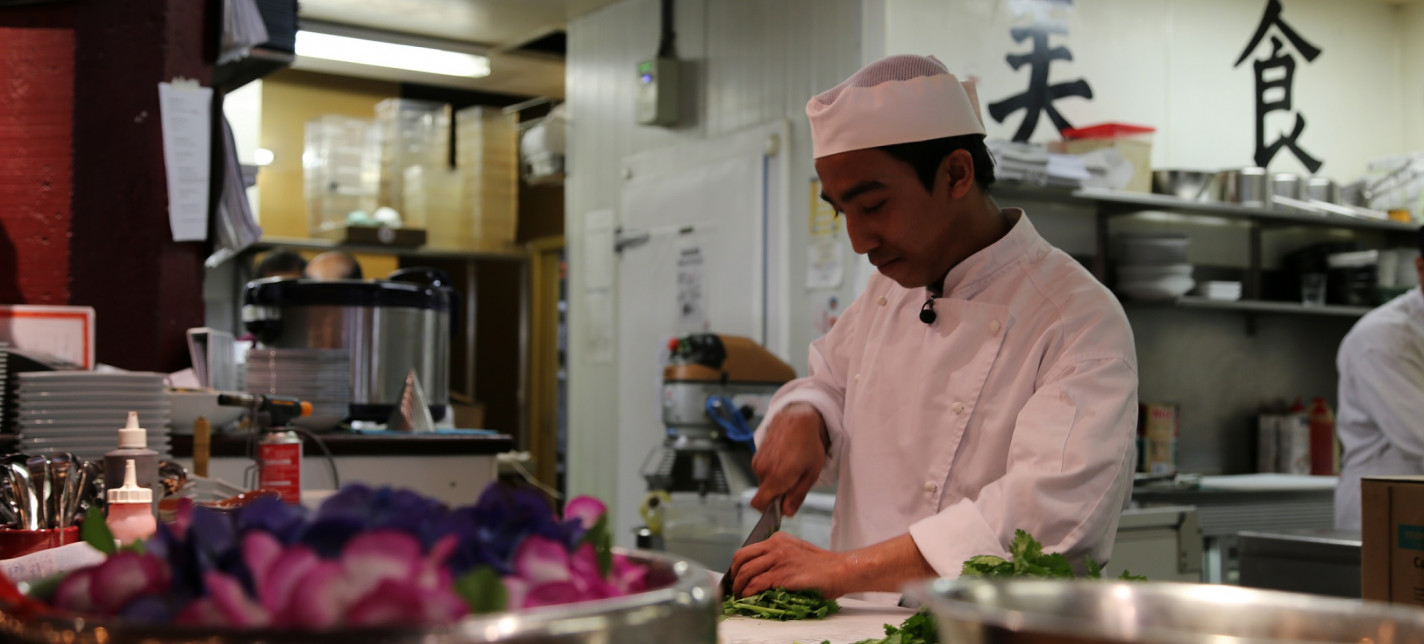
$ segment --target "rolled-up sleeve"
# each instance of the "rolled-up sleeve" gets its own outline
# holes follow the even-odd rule
[[[910,526],[910,533],[922,555],[941,576],[957,577],[965,559],[985,553],[1007,557],[1006,548],[1019,528],[1043,542],[1046,552],[1060,552],[1075,562],[1087,556],[1103,562],[1110,553],[1120,513],[1130,491],[1136,452],[1134,440],[1138,411],[1136,370],[1129,358],[1118,356],[1082,356],[1063,360],[1017,415],[1004,476],[985,486],[975,498],[965,498]]]

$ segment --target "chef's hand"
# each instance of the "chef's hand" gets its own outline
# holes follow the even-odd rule
[[[744,547],[735,553],[730,572],[734,579],[733,588],[734,595],[740,597],[752,595],[771,588],[786,588],[790,590],[815,590],[828,599],[838,597],[851,590],[840,586],[845,577],[841,572],[844,554],[826,550],[779,531],[766,540]]]
[[[782,512],[784,516],[794,516],[819,477],[829,448],[829,436],[820,413],[809,403],[799,402],[788,405],[775,414],[752,461],[753,470],[758,480],[758,490],[751,503],[758,511],[763,511],[774,497],[783,496]]]

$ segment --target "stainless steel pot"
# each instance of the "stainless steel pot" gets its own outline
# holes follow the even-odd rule
[[[1268,175],[1264,168],[1250,167],[1219,172],[1216,178],[1216,197],[1218,201],[1243,205],[1262,207],[1268,204],[1269,194]]]
[[[1424,611],[1376,603],[1220,585],[1138,582],[961,579],[930,582],[913,588],[910,594],[931,606],[943,641],[966,644],[1146,642],[1183,644],[1241,644],[1275,642],[1337,642],[1385,644],[1424,642]]]
[[[443,418],[448,403],[451,294],[448,288],[403,282],[347,280],[323,281],[271,278],[249,282],[244,296],[243,323],[265,346],[283,349],[344,349],[350,353],[351,379],[350,419],[380,422],[388,421],[401,394],[407,374],[414,370],[427,397],[433,417]]]
[[[334,629],[327,631],[285,631],[254,629],[140,628],[118,624],[99,624],[89,620],[50,618],[21,621],[6,607],[0,607],[0,640],[25,643],[120,644],[175,644],[182,643],[223,644],[296,643],[383,644],[465,644],[488,643],[528,644],[666,644],[671,643],[714,644],[721,600],[706,569],[683,559],[647,551],[626,551],[633,560],[651,565],[650,580],[656,589],[631,596],[468,618],[448,627],[432,628]]]

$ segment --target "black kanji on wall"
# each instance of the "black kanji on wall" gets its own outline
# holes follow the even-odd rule
[[[1324,163],[1306,152],[1300,145],[1298,140],[1307,125],[1304,116],[1293,109],[1292,86],[1297,63],[1293,52],[1297,52],[1308,62],[1314,61],[1323,51],[1303,38],[1282,19],[1282,6],[1279,0],[1268,0],[1265,12],[1252,38],[1233,66],[1238,68],[1269,34],[1272,49],[1267,56],[1254,61],[1255,78],[1256,132],[1254,160],[1258,166],[1265,167],[1282,148],[1289,149],[1294,156],[1314,174]],[[1280,133],[1273,142],[1266,144],[1265,120],[1268,113],[1282,111],[1295,114],[1295,125],[1290,133]],[[1284,46],[1287,41],[1291,45],[1290,50]]]
[[[1018,142],[1027,142],[1037,126],[1040,114],[1046,112],[1054,125],[1060,132],[1073,126],[1058,111],[1053,104],[1058,99],[1069,97],[1093,98],[1093,92],[1087,81],[1082,79],[1054,85],[1049,84],[1049,69],[1052,61],[1072,61],[1072,53],[1064,46],[1049,48],[1049,37],[1053,34],[1067,35],[1068,29],[1062,22],[1039,20],[1028,26],[1011,28],[1010,33],[1016,43],[1031,38],[1033,47],[1029,54],[1007,54],[1006,61],[1016,71],[1025,65],[1030,65],[1029,87],[1026,91],[988,105],[990,116],[997,122],[1002,123],[1008,115],[1020,110],[1025,110],[1024,118],[1011,140]]]

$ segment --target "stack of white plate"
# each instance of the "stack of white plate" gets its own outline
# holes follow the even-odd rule
[[[147,429],[147,447],[159,453],[160,458],[169,458],[170,411],[164,385],[164,375],[155,373],[105,373],[89,371],[52,371],[17,373],[16,415],[21,451],[28,454],[39,454],[67,451],[87,460],[102,459],[104,453],[117,448],[118,430],[125,426],[129,411],[137,412],[141,426]]]
[[[10,433],[14,431],[11,427],[13,414],[9,394],[10,386],[7,372],[8,354],[5,343],[0,343],[0,433]]]
[[[1125,234],[1117,237],[1116,270],[1116,291],[1133,300],[1164,300],[1177,298],[1191,291],[1195,283],[1192,277],[1193,266],[1186,261],[1189,239],[1186,235],[1174,234]]]
[[[351,389],[350,356],[345,349],[250,349],[247,356],[245,386],[247,392],[295,397],[312,403],[313,415],[294,420],[294,424],[314,430],[327,430],[335,427],[348,415]]]

